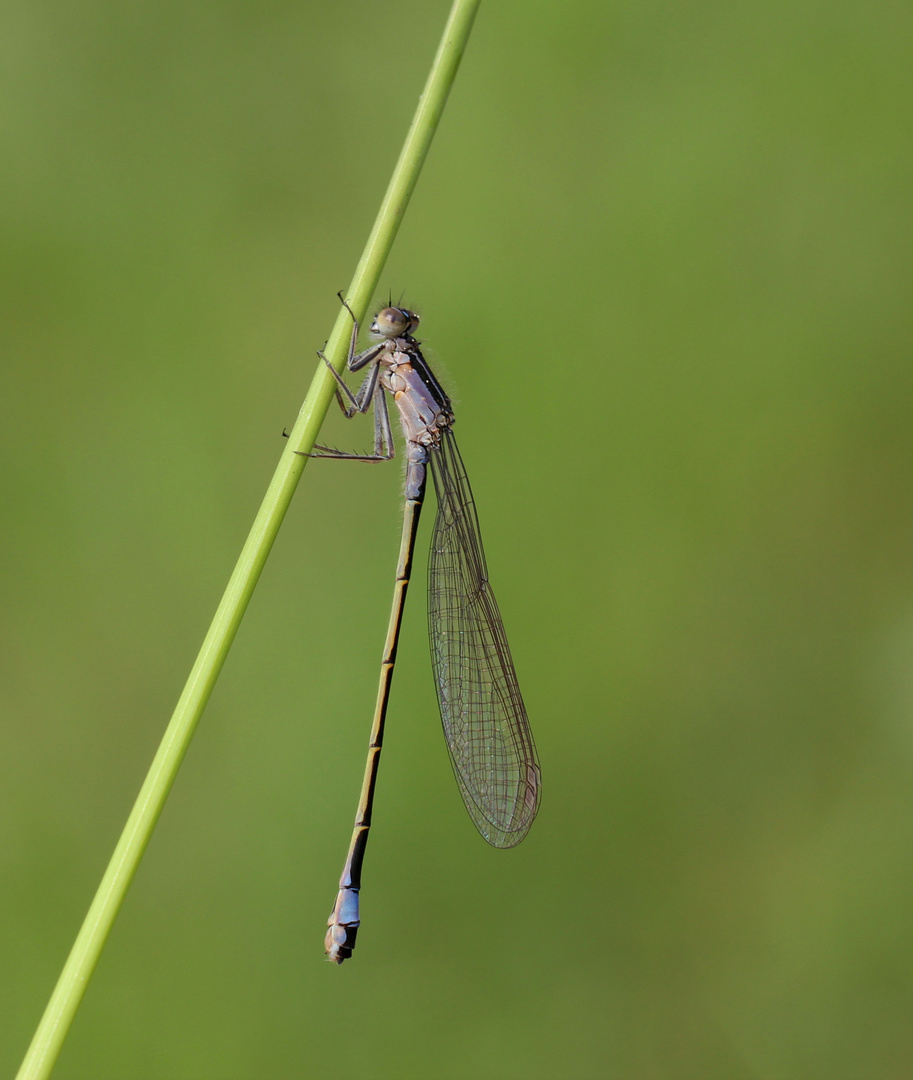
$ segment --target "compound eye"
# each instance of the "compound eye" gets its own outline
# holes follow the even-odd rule
[[[377,314],[370,330],[375,333],[387,338],[393,338],[407,334],[417,327],[419,320],[418,316],[409,311],[391,306],[384,309]]]
[[[377,314],[372,327],[372,331],[388,338],[392,338],[402,334],[408,325],[408,321],[400,309],[388,306]]]

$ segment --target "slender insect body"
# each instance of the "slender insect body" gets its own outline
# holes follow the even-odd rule
[[[481,835],[495,847],[508,848],[523,840],[538,810],[541,777],[536,752],[499,610],[489,583],[474,500],[452,430],[454,418],[450,400],[428,366],[412,333],[418,326],[417,314],[390,306],[377,314],[370,330],[385,339],[356,355],[357,322],[353,329],[348,366],[352,372],[371,365],[360,391],[354,395],[333,368],[339,404],[348,418],[375,406],[375,447],[373,455],[346,454],[321,446],[313,456],[372,461],[387,460],[394,455],[386,393],[396,404],[406,443],[405,510],[392,608],[385,645],[367,764],[353,835],[326,937],[327,958],[339,964],[351,956],[360,922],[359,903],[362,864],[370,825],[376,779],[399,633],[428,470],[432,474],[438,503],[429,559],[428,615],[433,667],[442,724],[454,774],[468,812]]]

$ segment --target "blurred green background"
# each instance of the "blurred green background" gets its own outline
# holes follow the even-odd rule
[[[407,614],[366,876],[364,923],[355,959],[338,969],[323,962],[322,940],[354,814],[399,538],[401,467],[309,466],[215,693],[59,1061],[60,1080],[245,1080],[249,1078],[896,1078],[913,1076],[913,324],[911,247],[913,9],[902,3],[648,3],[515,0],[485,4],[382,286],[423,313],[422,336],[452,391],[495,582],[543,763],[544,805],[527,842],[506,854],[486,847],[463,811],[442,744],[427,653],[421,574]],[[0,1072],[18,1065],[130,808],[293,421],[384,190],[446,17],[448,3],[8,2],[0,15],[2,107],[2,676],[0,714]],[[332,416],[328,440],[367,446],[371,433]]]

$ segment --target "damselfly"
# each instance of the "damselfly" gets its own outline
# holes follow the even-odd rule
[[[340,375],[327,363],[337,382],[336,398],[347,419],[374,408],[374,451],[370,454],[345,453],[318,444],[309,456],[364,461],[390,460],[395,454],[386,394],[390,394],[398,410],[406,445],[405,511],[392,608],[387,633],[364,778],[355,825],[325,943],[328,959],[340,963],[352,955],[359,924],[359,892],[396,651],[428,468],[433,478],[437,501],[428,576],[428,619],[433,668],[444,734],[455,776],[469,815],[483,837],[496,848],[511,848],[524,838],[539,808],[540,767],[501,617],[489,581],[474,501],[452,428],[455,419],[450,400],[431,371],[414,336],[420,316],[406,309],[390,306],[378,313],[370,329],[380,340],[359,354],[355,352],[359,328],[355,316],[347,366],[350,371],[371,368],[357,393],[353,394]]]

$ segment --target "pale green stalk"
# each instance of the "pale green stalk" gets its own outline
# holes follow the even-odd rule
[[[135,804],[18,1073],[17,1080],[42,1080],[50,1075],[85,990],[163,806],[201,714],[210,695],[308,459],[293,451],[310,451],[334,393],[334,381],[330,373],[320,364],[197,658]],[[362,319],[375,289],[429,147],[464,50],[480,0],[455,0],[425,87],[374,226],[346,295],[357,318]],[[342,307],[324,352],[339,371],[344,366],[352,318]]]

